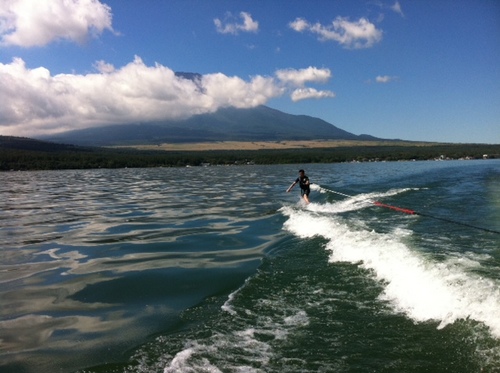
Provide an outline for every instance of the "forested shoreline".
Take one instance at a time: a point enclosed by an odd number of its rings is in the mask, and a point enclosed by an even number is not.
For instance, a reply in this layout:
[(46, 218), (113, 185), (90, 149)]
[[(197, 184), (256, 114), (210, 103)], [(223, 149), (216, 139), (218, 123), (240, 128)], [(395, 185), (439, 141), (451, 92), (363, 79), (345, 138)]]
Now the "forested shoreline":
[(0, 171), (110, 168), (184, 167), (189, 166), (262, 164), (295, 164), (389, 161), (468, 159), (500, 158), (500, 145), (476, 144), (444, 144), (424, 146), (360, 146), (325, 148), (307, 148), (280, 150), (222, 150), (200, 151), (152, 151), (129, 149), (87, 148), (56, 144), (46, 147), (34, 144), (20, 149), (14, 146), (6, 146), (0, 143)]

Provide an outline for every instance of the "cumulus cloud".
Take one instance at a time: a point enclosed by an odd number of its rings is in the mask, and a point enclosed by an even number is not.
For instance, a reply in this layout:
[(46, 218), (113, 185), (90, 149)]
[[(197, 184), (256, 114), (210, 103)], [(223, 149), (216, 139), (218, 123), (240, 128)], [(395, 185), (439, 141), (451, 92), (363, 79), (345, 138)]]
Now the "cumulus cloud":
[(328, 69), (319, 69), (315, 67), (307, 67), (309, 68), (299, 70), (293, 69), (288, 69), (278, 70), (276, 73), (277, 78), (281, 81), (285, 83), (290, 83), (296, 86), (303, 86), (306, 82), (324, 83), (331, 78), (331, 71)]
[(291, 97), (292, 101), (296, 102), (301, 100), (310, 99), (314, 99), (331, 98), (335, 97), (335, 93), (326, 90), (320, 91), (317, 90), (313, 88), (300, 88), (296, 89), (292, 92)]
[(101, 72), (84, 75), (62, 74), (52, 76), (46, 68), (27, 69), (23, 60), (17, 58), (10, 64), (0, 64), (0, 80), (4, 83), (0, 88), (0, 123), (3, 133), (46, 133), (96, 125), (168, 119), (177, 119), (200, 113), (212, 112), (223, 106), (251, 107), (263, 104), (270, 98), (282, 94), (281, 88), (276, 86), (273, 78), (256, 77), (247, 82), (237, 77), (229, 77), (222, 74), (210, 74), (202, 76), (200, 82), (176, 76), (174, 72), (167, 67), (157, 64), (152, 67), (146, 66), (140, 58), (136, 57), (134, 61), (121, 68), (117, 69), (101, 61), (95, 65)]
[(331, 98), (335, 97), (335, 93), (327, 90), (319, 91), (313, 88), (303, 86), (308, 83), (325, 83), (330, 79), (332, 75), (330, 70), (325, 68), (321, 69), (311, 66), (304, 69), (286, 69), (278, 70), (275, 74), (278, 80), (291, 89), (293, 89), (290, 95), (291, 100), (295, 102), (308, 99), (316, 99)]
[(4, 46), (14, 45), (23, 47), (44, 46), (56, 40), (64, 39), (81, 43), (90, 36), (96, 36), (100, 34), (106, 29), (112, 31), (112, 16), (110, 7), (95, 0), (52, 0), (48, 1), (32, 0), (1, 0), (0, 5), (0, 44)]
[(257, 32), (259, 28), (259, 23), (253, 20), (251, 14), (244, 12), (240, 12), (240, 18), (242, 19), (242, 23), (230, 22), (235, 20), (236, 16), (235, 18), (231, 13), (227, 13), (224, 22), (217, 18), (213, 20), (216, 27), (217, 32), (223, 34), (230, 34), (237, 35), (240, 31), (245, 32)]
[(338, 17), (329, 25), (323, 25), (319, 23), (312, 24), (302, 18), (298, 18), (289, 24), (290, 28), (298, 32), (303, 32), (307, 31), (318, 35), (320, 41), (335, 41), (346, 48), (355, 49), (368, 48), (381, 41), (383, 34), (381, 30), (377, 29), (375, 25), (364, 18), (351, 22), (348, 18), (342, 17)]
[(311, 26), (306, 20), (301, 18), (298, 18), (294, 21), (289, 23), (289, 27), (298, 32), (302, 32), (310, 28)]
[(271, 99), (290, 93), (292, 101), (333, 97), (335, 93), (303, 87), (306, 82), (325, 82), (331, 75), (330, 70), (311, 67), (299, 70), (287, 69), (276, 71), (275, 76), (264, 76), (258, 75), (246, 80), (236, 76), (227, 76), (221, 73), (198, 75), (189, 78), (184, 75), (176, 75), (174, 71), (160, 64), (148, 67), (137, 55), (133, 61), (120, 68), (100, 60), (93, 65), (97, 72), (84, 75), (74, 74), (62, 74), (52, 75), (48, 69), (41, 67), (30, 69), (21, 58), (16, 58), (9, 64), (0, 64), (0, 133), (4, 135), (31, 136), (102, 125), (180, 119), (198, 114), (214, 112), (223, 107), (249, 108), (265, 104)]

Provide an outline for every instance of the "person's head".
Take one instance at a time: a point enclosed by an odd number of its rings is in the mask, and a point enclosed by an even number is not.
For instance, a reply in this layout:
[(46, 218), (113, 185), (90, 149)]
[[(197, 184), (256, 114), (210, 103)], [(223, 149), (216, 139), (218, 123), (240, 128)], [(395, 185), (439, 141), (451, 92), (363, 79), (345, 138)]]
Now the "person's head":
[(304, 176), (305, 172), (303, 169), (300, 169), (299, 171), (299, 175), (302, 176)]

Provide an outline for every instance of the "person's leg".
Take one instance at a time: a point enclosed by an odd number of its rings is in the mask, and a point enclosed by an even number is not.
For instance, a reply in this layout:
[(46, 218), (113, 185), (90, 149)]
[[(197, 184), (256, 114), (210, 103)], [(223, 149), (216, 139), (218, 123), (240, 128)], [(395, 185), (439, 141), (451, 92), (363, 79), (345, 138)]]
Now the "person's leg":
[(309, 191), (303, 191), (302, 196), (306, 203), (309, 204), (310, 202), (308, 195), (309, 195)]

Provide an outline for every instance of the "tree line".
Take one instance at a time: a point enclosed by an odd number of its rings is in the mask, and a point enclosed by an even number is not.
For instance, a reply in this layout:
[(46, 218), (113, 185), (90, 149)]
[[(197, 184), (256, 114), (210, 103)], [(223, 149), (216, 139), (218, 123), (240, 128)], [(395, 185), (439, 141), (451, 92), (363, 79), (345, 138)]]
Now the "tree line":
[(0, 142), (0, 171), (19, 170), (48, 170), (71, 169), (116, 168), (177, 167), (210, 165), (261, 164), (293, 164), (382, 161), (449, 159), (482, 159), (485, 154), (490, 158), (500, 158), (500, 145), (474, 144), (445, 144), (422, 146), (364, 146), (321, 148), (307, 148), (279, 150), (234, 150), (200, 151), (152, 151), (129, 149), (87, 148), (68, 146), (39, 149), (35, 146), (25, 149), (3, 146)]

